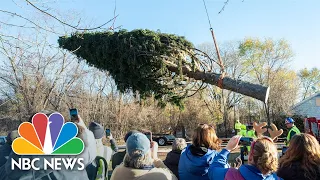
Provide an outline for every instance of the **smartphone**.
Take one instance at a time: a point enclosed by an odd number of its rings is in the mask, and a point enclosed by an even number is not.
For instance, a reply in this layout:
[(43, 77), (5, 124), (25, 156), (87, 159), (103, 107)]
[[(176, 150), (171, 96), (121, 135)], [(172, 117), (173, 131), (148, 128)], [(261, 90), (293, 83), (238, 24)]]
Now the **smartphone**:
[(247, 146), (251, 146), (252, 141), (253, 143), (253, 138), (249, 137), (241, 137), (239, 143), (239, 145)]
[(77, 121), (78, 119), (78, 110), (74, 108), (69, 110), (70, 111), (70, 115), (71, 121)]
[(111, 134), (110, 129), (106, 129), (105, 133), (106, 131), (106, 136), (110, 136), (110, 132)]

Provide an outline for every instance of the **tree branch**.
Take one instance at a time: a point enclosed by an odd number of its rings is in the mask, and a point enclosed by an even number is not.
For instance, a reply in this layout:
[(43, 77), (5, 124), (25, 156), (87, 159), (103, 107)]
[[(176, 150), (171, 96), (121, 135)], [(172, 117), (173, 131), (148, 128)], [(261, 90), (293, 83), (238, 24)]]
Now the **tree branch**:
[(61, 20), (47, 12), (39, 8), (32, 3), (28, 0), (25, 1), (30, 4), (33, 7), (39, 11), (51, 17), (56, 20), (62, 24), (66, 25), (67, 26), (80, 31), (81, 30), (88, 30), (86, 31), (99, 29), (101, 28), (112, 21), (112, 20), (116, 19), (118, 15), (114, 17), (105, 23), (99, 26), (92, 28), (79, 28), (75, 26), (69, 24)]

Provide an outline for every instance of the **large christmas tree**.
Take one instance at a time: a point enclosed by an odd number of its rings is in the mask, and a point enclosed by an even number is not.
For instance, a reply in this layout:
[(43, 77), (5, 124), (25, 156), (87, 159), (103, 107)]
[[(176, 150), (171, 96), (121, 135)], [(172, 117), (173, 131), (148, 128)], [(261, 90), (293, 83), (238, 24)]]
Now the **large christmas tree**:
[(163, 105), (168, 102), (181, 106), (181, 100), (191, 94), (197, 89), (201, 89), (204, 84), (211, 84), (258, 99), (266, 103), (268, 97), (269, 89), (270, 88), (246, 82), (232, 79), (213, 72), (208, 70), (207, 65), (203, 60), (203, 58), (211, 59), (204, 53), (197, 49), (188, 41), (184, 37), (148, 30), (136, 30), (130, 31), (122, 30), (118, 32), (105, 32), (75, 33), (68, 37), (60, 37), (58, 41), (60, 47), (68, 50), (80, 58), (85, 60), (88, 64), (104, 71), (108, 71), (114, 79), (118, 89), (122, 92), (132, 91), (138, 92), (141, 98), (153, 96)]

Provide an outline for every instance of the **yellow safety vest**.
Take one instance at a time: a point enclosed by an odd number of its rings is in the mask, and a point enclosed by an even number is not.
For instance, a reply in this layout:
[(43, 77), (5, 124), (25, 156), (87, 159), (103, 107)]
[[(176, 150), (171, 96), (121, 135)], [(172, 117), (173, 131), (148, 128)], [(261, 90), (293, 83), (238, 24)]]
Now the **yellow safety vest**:
[(247, 133), (247, 131), (245, 130), (241, 130), (240, 133), (241, 136), (246, 137)]
[(241, 125), (243, 124), (239, 123), (235, 123), (235, 129), (237, 130), (241, 130)]
[(287, 137), (286, 145), (288, 146), (290, 141), (292, 137), (290, 135), (292, 131), (296, 133), (294, 134), (300, 134), (300, 130), (294, 125), (289, 131)]
[[(246, 137), (256, 138), (255, 131), (254, 130), (250, 130), (247, 132), (247, 136)], [(251, 146), (247, 146), (248, 152), (250, 152)]]

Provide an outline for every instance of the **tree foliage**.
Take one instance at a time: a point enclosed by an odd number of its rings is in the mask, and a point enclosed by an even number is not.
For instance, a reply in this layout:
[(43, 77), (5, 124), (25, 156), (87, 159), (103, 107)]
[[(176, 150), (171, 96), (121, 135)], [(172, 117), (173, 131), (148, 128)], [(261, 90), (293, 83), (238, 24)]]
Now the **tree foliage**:
[(193, 45), (183, 37), (154, 31), (140, 29), (129, 32), (125, 30), (117, 32), (112, 32), (108, 31), (104, 32), (86, 33), (75, 33), (68, 37), (60, 37), (58, 41), (60, 46), (72, 52), (82, 59), (86, 60), (88, 64), (102, 70), (108, 71), (115, 81), (118, 89), (122, 92), (127, 92), (129, 91), (138, 92), (142, 98), (153, 96), (163, 105), (167, 101), (182, 107), (181, 101), (185, 95), (178, 92), (177, 87), (185, 85), (180, 83), (183, 78), (182, 73), (176, 74), (171, 72), (166, 68), (165, 59), (179, 65), (180, 69), (184, 64), (189, 64), (189, 67), (194, 68), (195, 64), (191, 55), (187, 60), (186, 54), (191, 51)]
[(240, 43), (239, 47), (240, 55), (243, 61), (243, 66), (248, 72), (250, 81), (258, 83), (262, 85), (270, 86), (271, 91), (270, 92), (269, 100), (266, 106), (265, 112), (266, 112), (268, 121), (272, 119), (274, 120), (278, 119), (275, 116), (276, 114), (289, 112), (289, 107), (293, 105), (297, 96), (297, 77), (296, 73), (290, 70), (289, 63), (293, 55), (292, 49), (287, 41), (282, 39), (278, 40), (268, 39), (246, 38)]
[(305, 69), (300, 70), (298, 74), (301, 82), (301, 84), (303, 91), (303, 99), (304, 99), (309, 96), (318, 91), (320, 91), (320, 69), (316, 68), (313, 68), (309, 70), (307, 68), (303, 68)]
[(290, 46), (287, 41), (282, 39), (278, 40), (267, 39), (263, 40), (255, 38), (246, 38), (241, 42), (239, 46), (240, 54), (244, 60), (244, 64), (253, 78), (252, 80), (257, 82), (263, 85), (269, 85), (273, 79), (271, 77), (272, 71), (275, 72), (279, 71), (283, 67), (289, 63), (293, 55), (292, 50)]

